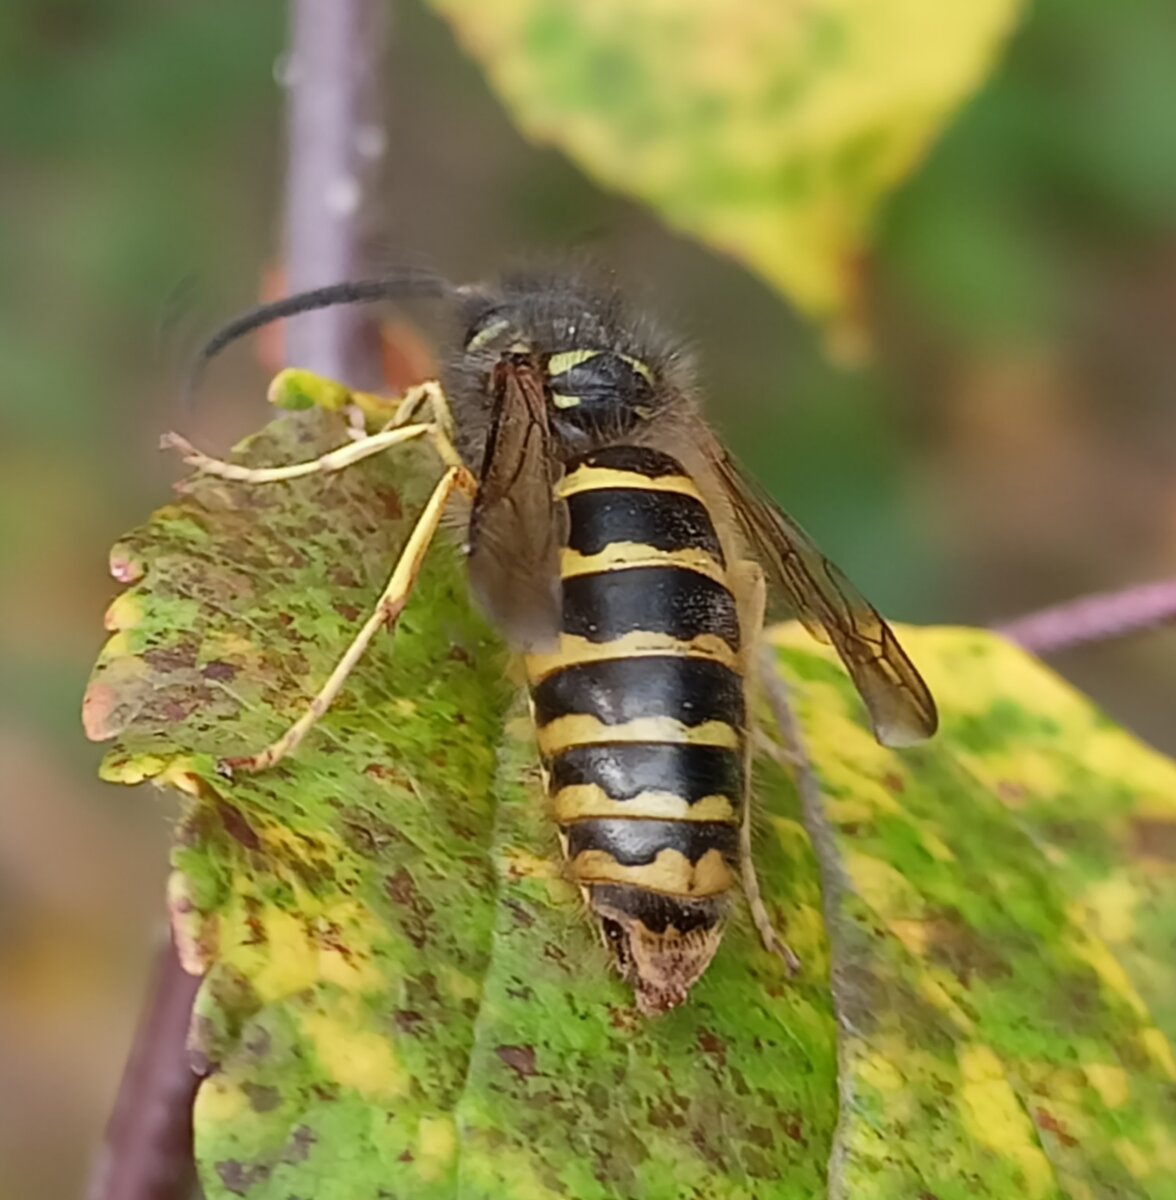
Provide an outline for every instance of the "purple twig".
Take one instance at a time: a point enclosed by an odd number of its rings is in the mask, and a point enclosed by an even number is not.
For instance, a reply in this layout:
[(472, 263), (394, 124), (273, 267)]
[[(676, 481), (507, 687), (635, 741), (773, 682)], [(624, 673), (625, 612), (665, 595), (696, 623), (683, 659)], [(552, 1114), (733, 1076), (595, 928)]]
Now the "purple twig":
[(195, 1178), (192, 1150), (192, 1107), (198, 1082), (187, 1053), (186, 1041), (198, 979), (184, 972), (170, 939), (157, 952), (152, 982), (99, 1154), (86, 1193), (86, 1200), (175, 1200), (191, 1193)]
[(1033, 653), (1044, 656), (1087, 643), (1121, 637), (1176, 621), (1176, 579), (1081, 598), (1033, 613), (996, 626), (995, 631)]
[[(386, 144), (381, 88), (388, 9), (387, 0), (292, 0), (292, 43), (280, 75), (288, 90), (289, 159), (286, 202), (286, 289), (293, 292), (363, 275), (368, 216), (379, 211), (371, 202)], [(357, 307), (342, 306), (295, 318), (288, 323), (286, 361), (357, 387), (376, 387), (380, 377), (377, 330), (370, 314)]]

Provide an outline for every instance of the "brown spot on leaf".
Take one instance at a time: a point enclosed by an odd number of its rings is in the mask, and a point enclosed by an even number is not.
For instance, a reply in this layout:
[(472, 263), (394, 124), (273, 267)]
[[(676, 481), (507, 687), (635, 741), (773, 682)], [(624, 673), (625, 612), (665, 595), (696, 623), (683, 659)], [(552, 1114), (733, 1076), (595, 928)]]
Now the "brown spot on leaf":
[(791, 1140), (803, 1146), (807, 1146), (808, 1142), (803, 1132), (803, 1119), (795, 1113), (780, 1113), (778, 1121), (786, 1136)]
[(211, 681), (222, 682), (231, 680), (237, 675), (237, 668), (230, 664), (222, 661), (214, 661), (207, 664), (202, 668), (201, 673), (204, 678)]
[(257, 1059), (263, 1059), (268, 1056), (271, 1048), (271, 1034), (263, 1028), (259, 1028), (251, 1034), (244, 1044), (247, 1051)]
[(246, 1195), (254, 1185), (267, 1179), (270, 1171), (265, 1165), (259, 1164), (249, 1167), (236, 1160), (226, 1160), (215, 1164), (215, 1169), (225, 1189), (237, 1195)]
[(1050, 1113), (1039, 1107), (1034, 1110), (1034, 1120), (1038, 1127), (1056, 1136), (1061, 1143), (1067, 1147), (1075, 1147), (1078, 1143), (1076, 1139), (1068, 1133), (1060, 1121)]
[(408, 1009), (410, 1010), (397, 1010), (393, 1015), (393, 1020), (397, 1028), (402, 1032), (410, 1036), (417, 1036), (425, 1022), (425, 1018), (420, 1011)]
[(889, 790), (897, 794), (902, 794), (905, 790), (905, 782), (902, 777), (896, 772), (887, 772), (883, 777), (883, 784)]
[(1133, 829), (1138, 852), (1146, 856), (1176, 863), (1176, 821), (1158, 819), (1140, 818), (1133, 821)]
[(505, 1066), (512, 1070), (521, 1081), (536, 1074), (535, 1053), (533, 1047), (526, 1045), (502, 1045), (497, 1047), (495, 1052)]
[(270, 1086), (247, 1082), (242, 1085), (242, 1090), (248, 1099), (251, 1107), (255, 1112), (262, 1113), (272, 1111), (281, 1104), (281, 1096), (277, 1088)]
[(197, 645), (194, 641), (190, 642), (185, 641), (172, 646), (159, 647), (145, 651), (142, 659), (154, 669), (162, 674), (195, 667), (197, 656)]
[(698, 1032), (697, 1041), (700, 1050), (705, 1054), (715, 1059), (720, 1066), (725, 1066), (727, 1057), (727, 1047), (725, 1041), (709, 1030), (703, 1029)]
[(417, 949), (423, 948), (428, 939), (428, 918), (432, 915), (433, 909), (431, 903), (420, 895), (411, 876), (405, 868), (401, 866), (394, 876), (389, 876), (385, 882), (385, 890), (390, 899), (401, 907), (408, 910), (409, 918), (404, 921), (404, 933)]
[(399, 495), (393, 488), (383, 488), (375, 491), (375, 498), (382, 506), (383, 514), (388, 520), (395, 521), (402, 517), (403, 511)]
[(513, 917), (515, 924), (523, 928), (531, 928), (535, 923), (535, 919), (531, 913), (520, 903), (516, 900), (510, 899), (505, 902)]
[(217, 810), (223, 829), (236, 841), (247, 848), (255, 851), (260, 849), (260, 839), (240, 810), (224, 801), (218, 801)]
[(317, 1140), (315, 1133), (308, 1126), (302, 1125), (295, 1129), (283, 1154), (282, 1161), (292, 1165), (304, 1162), (309, 1156), (311, 1148)]

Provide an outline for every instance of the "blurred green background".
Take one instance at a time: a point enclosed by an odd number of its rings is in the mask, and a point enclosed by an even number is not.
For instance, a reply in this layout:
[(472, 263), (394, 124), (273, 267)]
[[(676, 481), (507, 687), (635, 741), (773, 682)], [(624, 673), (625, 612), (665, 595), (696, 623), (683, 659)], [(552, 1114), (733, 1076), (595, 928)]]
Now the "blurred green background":
[[(876, 355), (871, 367), (847, 373), (823, 359), (819, 336), (742, 269), (663, 229), (652, 213), (592, 186), (560, 154), (525, 143), (441, 22), (412, 0), (397, 5), (389, 71), (390, 141), (384, 197), (386, 231), (401, 257), (432, 262), (455, 279), (489, 275), (520, 257), (586, 249), (699, 348), (711, 417), (745, 460), (887, 614), (914, 621), (986, 623), (1086, 592), (1172, 575), (1176, 568), (1176, 16), (1171, 0), (1039, 0), (992, 77), (885, 212), (870, 273)], [(286, 36), (279, 0), (2, 0), (0, 13), (0, 1045), (0, 1197), (76, 1197), (114, 1094), (162, 913), (168, 802), (100, 785), (77, 719), (81, 692), (102, 636), (102, 610), (117, 590), (105, 567), (109, 543), (166, 499), (177, 466), (154, 450), (160, 432), (178, 422), (199, 445), (221, 450), (266, 419), (264, 371), (248, 347), (225, 357), (197, 414), (180, 416), (156, 329), (175, 283), (196, 272), (197, 309), (213, 321), (253, 303), (279, 246), (283, 125), (275, 70)], [(1122, 721), (1162, 748), (1175, 749), (1176, 634), (1165, 632), (1073, 653), (1056, 664)]]

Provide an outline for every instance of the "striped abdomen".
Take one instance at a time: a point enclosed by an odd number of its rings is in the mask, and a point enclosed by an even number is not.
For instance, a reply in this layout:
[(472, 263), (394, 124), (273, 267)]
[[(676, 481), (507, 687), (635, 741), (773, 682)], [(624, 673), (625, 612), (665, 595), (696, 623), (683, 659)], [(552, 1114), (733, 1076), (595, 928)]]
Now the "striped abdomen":
[(562, 632), (555, 652), (526, 657), (539, 750), (573, 879), (585, 888), (590, 906), (624, 923), (635, 921), (655, 939), (711, 931), (716, 946), (724, 895), (732, 886), (744, 792), (745, 701), (739, 618), (724, 555), (710, 515), (694, 483), (675, 459), (648, 448), (617, 445), (569, 461), (559, 492), (569, 506), (569, 540), (562, 554)]

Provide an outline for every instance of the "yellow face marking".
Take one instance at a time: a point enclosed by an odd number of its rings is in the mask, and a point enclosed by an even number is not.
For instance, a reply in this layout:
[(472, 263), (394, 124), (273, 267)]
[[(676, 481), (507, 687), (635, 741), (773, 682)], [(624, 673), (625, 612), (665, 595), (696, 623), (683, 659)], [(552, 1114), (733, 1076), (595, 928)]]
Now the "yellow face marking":
[(606, 851), (595, 849), (583, 851), (570, 862), (571, 875), (577, 884), (608, 882), (633, 885), (660, 893), (685, 897), (703, 897), (720, 894), (729, 890), (734, 884), (734, 875), (719, 849), (709, 849), (694, 865), (677, 850), (667, 848), (660, 851), (651, 863), (627, 866), (618, 862)]
[(670, 475), (653, 478), (634, 472), (582, 465), (567, 475), (557, 484), (556, 493), (558, 497), (563, 498), (577, 493), (612, 488), (624, 488), (685, 494), (701, 501), (702, 497), (693, 481), (685, 475)]
[(557, 408), (564, 409), (568, 409), (576, 407), (581, 404), (580, 398), (572, 395), (552, 392), (551, 397), (552, 401)]
[(728, 723), (712, 720), (690, 727), (670, 717), (643, 717), (624, 723), (607, 725), (594, 716), (583, 714), (569, 714), (555, 719), (536, 729), (540, 752), (549, 758), (571, 746), (591, 744), (608, 744), (634, 742), (655, 742), (717, 746), (730, 749), (739, 749), (742, 741), (741, 733)]
[(655, 382), (653, 374), (649, 367), (645, 363), (638, 359), (629, 355), (617, 353), (616, 357), (622, 360), (633, 369), (636, 373), (640, 375), (652, 386)]
[(620, 541), (611, 543), (595, 554), (588, 555), (566, 548), (561, 552), (560, 569), (561, 577), (565, 579), (577, 576), (609, 571), (649, 566), (681, 566), (729, 587), (727, 572), (706, 550), (695, 548), (665, 550), (635, 542)]
[(492, 322), (470, 339), (466, 346), (466, 350), (477, 350), (483, 348), (498, 337), (509, 328), (510, 322), (504, 318)]
[(599, 350), (587, 350), (582, 349), (555, 353), (548, 358), (547, 371), (549, 377), (554, 377), (597, 357), (603, 352)]
[(660, 790), (646, 790), (628, 800), (619, 801), (609, 796), (598, 784), (577, 784), (562, 788), (553, 797), (554, 814), (558, 822), (566, 824), (582, 818), (612, 817), (737, 823), (738, 818), (731, 800), (726, 796), (715, 794), (703, 797), (692, 804), (674, 793)]
[(635, 657), (672, 655), (687, 658), (704, 658), (720, 663), (741, 674), (741, 666), (738, 656), (722, 638), (712, 634), (701, 634), (687, 641), (678, 640), (667, 634), (637, 630), (609, 642), (599, 643), (575, 635), (561, 634), (557, 649), (552, 652), (525, 656), (525, 669), (532, 687), (554, 671), (584, 663)]

